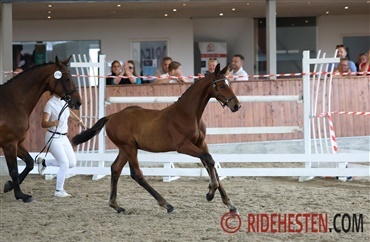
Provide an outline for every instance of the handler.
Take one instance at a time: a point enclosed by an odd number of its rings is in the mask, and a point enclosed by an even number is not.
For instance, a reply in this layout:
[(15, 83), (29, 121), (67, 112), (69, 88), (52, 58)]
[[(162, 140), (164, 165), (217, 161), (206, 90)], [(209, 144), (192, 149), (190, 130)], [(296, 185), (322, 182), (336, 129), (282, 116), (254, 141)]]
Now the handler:
[(68, 169), (74, 167), (76, 164), (76, 158), (71, 144), (67, 136), (68, 126), (68, 117), (70, 117), (77, 122), (84, 130), (85, 126), (82, 120), (74, 112), (69, 110), (65, 101), (61, 99), (58, 95), (54, 94), (48, 101), (45, 106), (41, 126), (43, 128), (48, 128), (45, 137), (45, 141), (47, 145), (50, 143), (48, 149), (55, 159), (46, 161), (40, 157), (37, 159), (39, 175), (43, 175), (47, 166), (58, 166), (59, 169), (56, 180), (56, 190), (54, 194), (57, 197), (67, 197), (72, 196), (64, 190), (64, 184)]

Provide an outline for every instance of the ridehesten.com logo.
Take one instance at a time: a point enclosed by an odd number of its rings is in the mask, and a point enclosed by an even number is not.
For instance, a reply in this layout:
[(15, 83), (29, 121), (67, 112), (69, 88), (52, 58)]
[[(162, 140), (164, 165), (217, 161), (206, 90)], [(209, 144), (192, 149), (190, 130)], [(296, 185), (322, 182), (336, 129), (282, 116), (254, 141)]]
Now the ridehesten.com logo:
[(223, 231), (227, 233), (235, 233), (245, 229), (249, 233), (327, 233), (331, 232), (342, 233), (363, 233), (363, 214), (336, 213), (332, 218), (328, 214), (322, 213), (272, 213), (248, 214), (243, 220), (240, 215), (232, 212), (230, 212), (223, 215), (221, 218), (220, 224)]

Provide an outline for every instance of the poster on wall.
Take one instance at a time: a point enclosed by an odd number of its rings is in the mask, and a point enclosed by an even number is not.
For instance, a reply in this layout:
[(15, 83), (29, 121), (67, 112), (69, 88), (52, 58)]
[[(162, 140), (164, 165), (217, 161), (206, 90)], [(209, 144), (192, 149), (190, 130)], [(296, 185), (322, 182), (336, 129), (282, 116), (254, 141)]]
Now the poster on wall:
[(221, 66), (221, 67), (225, 67), (227, 63), (227, 46), (226, 42), (199, 42), (199, 47), (201, 55), (201, 74), (205, 74), (208, 69), (208, 60), (211, 58), (216, 58), (219, 64), (220, 62)]

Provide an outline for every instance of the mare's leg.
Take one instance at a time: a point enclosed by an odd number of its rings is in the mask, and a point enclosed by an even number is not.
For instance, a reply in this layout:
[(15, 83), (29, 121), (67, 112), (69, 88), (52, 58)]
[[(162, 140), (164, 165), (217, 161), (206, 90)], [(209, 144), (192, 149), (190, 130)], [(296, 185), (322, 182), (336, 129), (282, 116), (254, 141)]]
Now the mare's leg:
[(16, 199), (22, 199), (24, 203), (25, 202), (31, 202), (35, 200), (29, 195), (23, 193), (20, 188), (20, 183), (18, 170), (16, 154), (17, 154), (17, 148), (16, 144), (11, 144), (4, 146), (3, 149), (7, 164), (9, 173), (12, 179), (12, 182), (7, 182), (4, 186), (4, 192), (7, 192), (11, 190), (10, 185), (14, 190), (14, 194)]
[[(34, 161), (26, 149), (23, 145), (24, 144), (18, 144), (17, 154), (19, 158), (23, 160), (26, 164), (26, 166), (25, 168), (19, 176), (19, 185), (20, 183), (21, 185), (25, 178), (34, 167)], [(13, 188), (13, 183), (10, 181), (8, 181), (4, 186), (4, 192), (7, 192), (12, 190)]]
[[(223, 203), (229, 208), (230, 212), (238, 212), (236, 207), (234, 206), (226, 192), (219, 178), (216, 168), (214, 168), (216, 179), (218, 183), (219, 184), (218, 189), (220, 193)], [(210, 183), (209, 189), (210, 189), (208, 194), (207, 195), (207, 200), (210, 201), (214, 198), (215, 190), (211, 190), (211, 185)], [(207, 153), (209, 152), (207, 144), (204, 141), (200, 146), (199, 148), (203, 150), (203, 151)], [(206, 162), (202, 160), (202, 163), (205, 164)], [(207, 169), (207, 170), (209, 174), (209, 169)]]
[(109, 203), (109, 206), (115, 209), (118, 213), (123, 212), (126, 210), (117, 204), (117, 187), (118, 179), (119, 179), (123, 168), (127, 162), (127, 156), (121, 149), (117, 157), (111, 166), (111, 191)]
[(130, 169), (131, 178), (135, 180), (138, 184), (148, 191), (157, 201), (159, 205), (160, 206), (166, 208), (168, 214), (169, 213), (173, 213), (176, 209), (166, 201), (154, 188), (149, 185), (143, 175), (141, 170), (140, 170), (138, 161), (137, 156), (137, 149), (132, 148), (128, 153), (128, 154)]

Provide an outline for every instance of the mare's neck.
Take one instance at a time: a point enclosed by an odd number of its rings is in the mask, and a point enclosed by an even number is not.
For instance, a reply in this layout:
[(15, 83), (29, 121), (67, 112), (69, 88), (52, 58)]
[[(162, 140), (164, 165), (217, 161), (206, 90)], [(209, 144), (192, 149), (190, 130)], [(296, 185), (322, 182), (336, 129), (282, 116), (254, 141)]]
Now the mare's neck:
[(210, 92), (210, 88), (212, 88), (212, 84), (210, 79), (209, 78), (201, 80), (200, 79), (199, 83), (192, 84), (195, 86), (188, 87), (190, 88), (181, 96), (177, 102), (178, 107), (182, 109), (182, 111), (188, 115), (190, 117), (194, 117), (199, 121), (201, 118), (207, 104), (208, 104), (209, 100), (211, 97)]
[(48, 81), (53, 79), (49, 77), (53, 76), (48, 65), (43, 65), (45, 66), (36, 67), (32, 70), (26, 72), (21, 76), (14, 78), (10, 84), (14, 89), (14, 95), (12, 98), (17, 99), (18, 107), (24, 109), (26, 113), (31, 114), (36, 105), (44, 92), (48, 90)]

